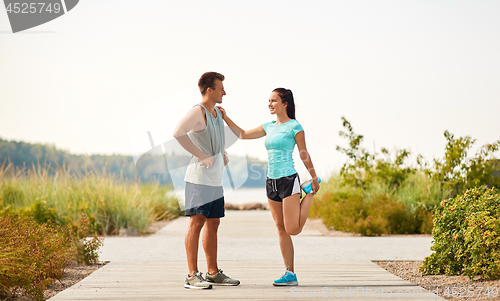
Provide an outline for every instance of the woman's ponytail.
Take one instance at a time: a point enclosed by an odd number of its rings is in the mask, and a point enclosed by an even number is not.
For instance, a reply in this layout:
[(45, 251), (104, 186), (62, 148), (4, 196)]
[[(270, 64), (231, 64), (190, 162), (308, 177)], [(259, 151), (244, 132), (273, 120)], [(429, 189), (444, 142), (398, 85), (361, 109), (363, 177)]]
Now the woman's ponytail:
[(289, 89), (281, 88), (277, 88), (273, 90), (273, 92), (277, 92), (281, 99), (283, 103), (287, 103), (287, 113), (288, 117), (292, 119), (296, 119), (295, 116), (295, 105), (292, 91)]

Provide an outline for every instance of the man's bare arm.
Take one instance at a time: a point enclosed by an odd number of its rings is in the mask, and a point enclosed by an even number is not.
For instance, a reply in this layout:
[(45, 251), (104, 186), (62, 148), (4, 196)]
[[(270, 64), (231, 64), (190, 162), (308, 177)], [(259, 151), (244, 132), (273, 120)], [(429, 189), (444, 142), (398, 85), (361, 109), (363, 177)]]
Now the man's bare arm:
[(199, 148), (195, 146), (189, 137), (188, 132), (192, 130), (196, 131), (201, 130), (206, 126), (205, 121), (203, 115), (203, 107), (197, 106), (190, 110), (187, 114), (179, 123), (174, 131), (173, 135), (181, 145), (187, 151), (198, 158), (201, 161), (209, 168), (213, 166), (213, 160), (211, 156), (202, 152)]

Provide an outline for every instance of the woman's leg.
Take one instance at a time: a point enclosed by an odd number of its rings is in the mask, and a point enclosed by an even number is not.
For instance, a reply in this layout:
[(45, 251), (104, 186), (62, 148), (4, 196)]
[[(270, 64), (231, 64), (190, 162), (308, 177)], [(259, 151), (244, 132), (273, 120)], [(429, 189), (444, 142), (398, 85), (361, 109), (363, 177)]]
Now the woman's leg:
[(284, 226), (288, 234), (293, 235), (298, 235), (302, 230), (304, 226), (308, 216), (310, 208), (312, 202), (313, 194), (307, 194), (303, 199), (301, 203), (300, 198), (300, 194), (295, 194), (288, 197), (283, 200), (283, 216)]
[(293, 243), (291, 237), (287, 232), (284, 227), (282, 202), (279, 202), (268, 199), (270, 209), (278, 231), (280, 248), (286, 269), (292, 272), (294, 271), (294, 252)]

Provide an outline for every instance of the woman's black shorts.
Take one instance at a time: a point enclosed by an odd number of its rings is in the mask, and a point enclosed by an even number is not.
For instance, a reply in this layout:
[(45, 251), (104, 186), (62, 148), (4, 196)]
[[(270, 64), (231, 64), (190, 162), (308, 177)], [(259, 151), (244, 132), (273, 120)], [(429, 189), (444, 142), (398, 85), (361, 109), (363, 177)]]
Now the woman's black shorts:
[(300, 179), (297, 173), (295, 174), (277, 179), (273, 179), (267, 178), (266, 183), (266, 190), (268, 198), (274, 201), (282, 202), (285, 198), (295, 194), (301, 193), (300, 184)]

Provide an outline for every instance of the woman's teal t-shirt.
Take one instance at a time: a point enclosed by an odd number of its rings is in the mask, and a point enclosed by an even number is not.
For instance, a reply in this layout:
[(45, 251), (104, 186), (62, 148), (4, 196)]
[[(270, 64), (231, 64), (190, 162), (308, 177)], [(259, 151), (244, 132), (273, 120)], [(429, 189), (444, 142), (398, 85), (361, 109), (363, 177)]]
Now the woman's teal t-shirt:
[(268, 178), (275, 179), (292, 175), (296, 173), (292, 156), (295, 145), (296, 145), (295, 136), (298, 132), (303, 131), (302, 126), (294, 119), (291, 120), (283, 124), (276, 124), (274, 121), (263, 124), (263, 128), (266, 133), (265, 144), (268, 154)]

